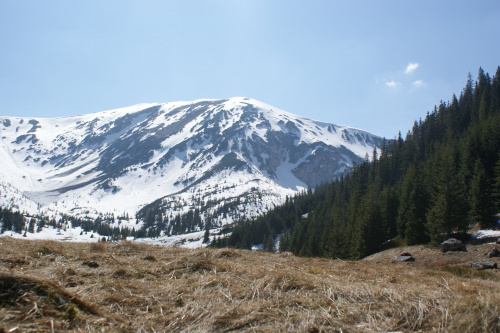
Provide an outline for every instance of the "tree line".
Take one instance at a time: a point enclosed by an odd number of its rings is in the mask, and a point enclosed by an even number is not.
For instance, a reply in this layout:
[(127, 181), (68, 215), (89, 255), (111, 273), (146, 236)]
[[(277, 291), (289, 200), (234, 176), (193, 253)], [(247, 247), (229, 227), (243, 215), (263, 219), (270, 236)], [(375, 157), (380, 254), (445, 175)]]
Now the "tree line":
[(42, 215), (30, 215), (22, 212), (16, 211), (6, 207), (0, 207), (0, 234), (9, 231), (26, 235), (27, 232), (32, 233), (37, 233), (42, 232), (43, 228), (48, 227), (59, 230), (65, 230), (69, 228), (81, 227), (83, 233), (89, 232), (101, 237), (103, 236), (110, 240), (120, 240), (129, 237), (137, 237), (138, 231), (134, 228), (130, 228), (123, 226), (118, 226), (114, 225), (115, 219), (113, 215), (103, 215), (98, 216), (94, 219), (90, 218), (78, 218), (63, 214), (57, 218), (52, 218)]
[(483, 229), (495, 224), (500, 206), (500, 99), (500, 66), (492, 78), (480, 67), (476, 81), (469, 75), (466, 85), (458, 97), (453, 95), (451, 101), (441, 102), (422, 120), (415, 121), (411, 131), (403, 137), (400, 132), (395, 140), (385, 140), (380, 151), (375, 150), (348, 175), (286, 200), (285, 204), (256, 219), (240, 221), (234, 224), (231, 235), (215, 240), (212, 245), (218, 247), (250, 248), (252, 244), (263, 244), (265, 250), (274, 251), (274, 239), (280, 234), (279, 251), (292, 251), (295, 255), (353, 259), (358, 259), (383, 249), (390, 240), (410, 245), (427, 243), (436, 244), (450, 236), (465, 238), (470, 227), (477, 224)]

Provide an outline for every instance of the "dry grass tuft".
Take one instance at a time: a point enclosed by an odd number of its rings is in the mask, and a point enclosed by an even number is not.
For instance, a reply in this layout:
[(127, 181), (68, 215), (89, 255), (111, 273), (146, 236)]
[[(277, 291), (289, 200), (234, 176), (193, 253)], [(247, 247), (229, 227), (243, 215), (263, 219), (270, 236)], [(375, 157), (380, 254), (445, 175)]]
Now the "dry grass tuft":
[(135, 243), (128, 241), (121, 241), (123, 242), (116, 243), (112, 245), (113, 250), (128, 254), (136, 254), (142, 252), (148, 252), (148, 245), (144, 244)]
[[(0, 317), (3, 323), (16, 322), (29, 324), (30, 331), (48, 331), (47, 318), (51, 318), (52, 325), (55, 320), (57, 329), (71, 329), (80, 319), (85, 322), (89, 317), (102, 317), (103, 313), (96, 305), (84, 300), (62, 288), (54, 282), (27, 276), (9, 275), (0, 273)], [(87, 314), (81, 316), (82, 311)]]
[(111, 275), (115, 278), (123, 278), (130, 277), (131, 275), (128, 271), (122, 268), (121, 268), (117, 270)]
[(485, 280), (494, 279), (495, 275), (495, 272), (473, 269), (463, 265), (448, 265), (440, 267), (442, 271), (449, 272), (457, 276), (469, 278), (479, 278)]
[(159, 260), (153, 255), (147, 255), (144, 259), (144, 260), (151, 261), (155, 262)]
[(36, 244), (32, 250), (34, 255), (43, 256), (48, 256), (52, 255), (55, 256), (60, 255), (64, 255), (64, 248), (61, 243), (54, 241), (41, 241)]
[[(500, 305), (499, 270), (489, 272), (467, 271), (464, 265), (450, 265), (455, 255), (436, 256), (435, 264), (422, 265), (420, 254), (429, 250), (410, 251), (417, 259), (416, 263), (402, 265), (392, 262), (393, 255), (360, 262), (295, 257), (289, 254), (275, 254), (229, 249), (197, 249), (165, 248), (127, 242), (105, 244), (101, 249), (85, 244), (26, 241), (0, 237), (0, 330), (37, 331), (53, 331), (109, 332), (379, 332), (500, 332)], [(97, 263), (94, 268), (85, 263)]]
[(90, 243), (90, 248), (91, 252), (105, 252), (106, 250), (106, 243), (104, 242), (96, 242), (94, 243)]
[(233, 248), (222, 248), (224, 249), (219, 249), (217, 253), (216, 251), (216, 257), (219, 258), (227, 258), (240, 257), (241, 255), (242, 254)]
[(468, 299), (466, 298), (460, 301), (456, 308), (454, 310), (453, 319), (450, 323), (450, 331), (459, 332), (500, 332), (500, 301), (500, 294), (497, 288), (496, 292), (490, 293), (486, 293), (479, 291), (479, 293), (474, 295), (470, 295)]

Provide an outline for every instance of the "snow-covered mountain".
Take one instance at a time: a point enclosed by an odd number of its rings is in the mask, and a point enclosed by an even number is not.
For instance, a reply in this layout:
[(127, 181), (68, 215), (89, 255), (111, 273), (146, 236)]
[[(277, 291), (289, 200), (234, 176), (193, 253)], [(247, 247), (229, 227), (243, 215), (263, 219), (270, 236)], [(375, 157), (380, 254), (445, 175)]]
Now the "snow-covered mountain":
[(381, 138), (354, 128), (324, 123), (300, 117), (255, 100), (244, 98), (231, 98), (223, 100), (202, 100), (156, 104), (144, 104), (81, 116), (58, 118), (38, 118), (0, 117), (0, 206), (12, 207), (27, 212), (63, 213), (80, 217), (94, 217), (100, 213), (107, 213), (117, 217), (130, 217), (129, 221), (136, 225), (135, 217), (138, 212), (139, 224), (145, 222), (149, 227), (179, 224), (179, 213), (193, 221), (185, 230), (196, 230), (209, 218), (212, 226), (224, 224), (238, 218), (255, 216), (284, 201), (286, 197), (346, 173), (381, 144)]

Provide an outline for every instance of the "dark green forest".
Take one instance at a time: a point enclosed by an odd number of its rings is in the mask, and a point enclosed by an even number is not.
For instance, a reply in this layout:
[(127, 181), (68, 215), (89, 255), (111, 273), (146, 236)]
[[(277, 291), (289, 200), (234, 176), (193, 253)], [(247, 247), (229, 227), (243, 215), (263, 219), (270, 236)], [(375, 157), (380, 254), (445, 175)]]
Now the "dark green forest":
[[(33, 233), (37, 232), (41, 232), (44, 227), (50, 227), (59, 230), (65, 230), (69, 228), (81, 227), (83, 233), (90, 233), (92, 239), (94, 236), (108, 240), (120, 240), (130, 236), (137, 237), (136, 230), (122, 226), (114, 226), (115, 222), (115, 217), (111, 214), (98, 216), (94, 219), (89, 217), (85, 218), (77, 218), (67, 215), (62, 215), (57, 218), (51, 218), (42, 214), (34, 215), (30, 215), (24, 212), (15, 211), (10, 208), (0, 207), (0, 234), (11, 231), (17, 233), (26, 235), (27, 232)], [(118, 217), (118, 224), (121, 224), (120, 220), (125, 220), (129, 219), (125, 217)]]
[(480, 68), (476, 82), (469, 73), (467, 84), (459, 96), (453, 95), (450, 102), (441, 102), (421, 120), (415, 121), (411, 131), (403, 137), (400, 132), (395, 140), (385, 140), (380, 151), (373, 151), (373, 156), (366, 156), (364, 163), (356, 166), (353, 172), (329, 184), (324, 184), (292, 198), (287, 198), (286, 203), (253, 220), (240, 221), (234, 224), (231, 235), (212, 242), (212, 246), (221, 247), (250, 248), (252, 244), (263, 244), (265, 250), (275, 251), (275, 237), (280, 234), (279, 251), (288, 251), (301, 256), (318, 256), (334, 258), (358, 259), (385, 248), (391, 243), (412, 245), (419, 244), (437, 244), (448, 237), (466, 238), (468, 230), (476, 226), (483, 228), (492, 227), (496, 222), (496, 214), (500, 209), (500, 66), (492, 78)]

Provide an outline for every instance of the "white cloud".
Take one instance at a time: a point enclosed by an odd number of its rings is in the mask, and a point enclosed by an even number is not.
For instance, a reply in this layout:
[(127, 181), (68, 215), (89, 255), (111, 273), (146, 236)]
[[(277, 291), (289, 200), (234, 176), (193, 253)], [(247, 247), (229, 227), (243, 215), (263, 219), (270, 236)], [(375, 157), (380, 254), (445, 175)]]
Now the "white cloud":
[(412, 63), (410, 62), (407, 67), (405, 71), (406, 74), (412, 73), (414, 71), (419, 67), (419, 64), (417, 63)]
[(412, 84), (417, 87), (422, 86), (424, 82), (421, 80), (417, 80), (412, 83)]
[(387, 81), (385, 84), (390, 87), (395, 87), (401, 85), (401, 82), (397, 82), (392, 80), (393, 81)]

